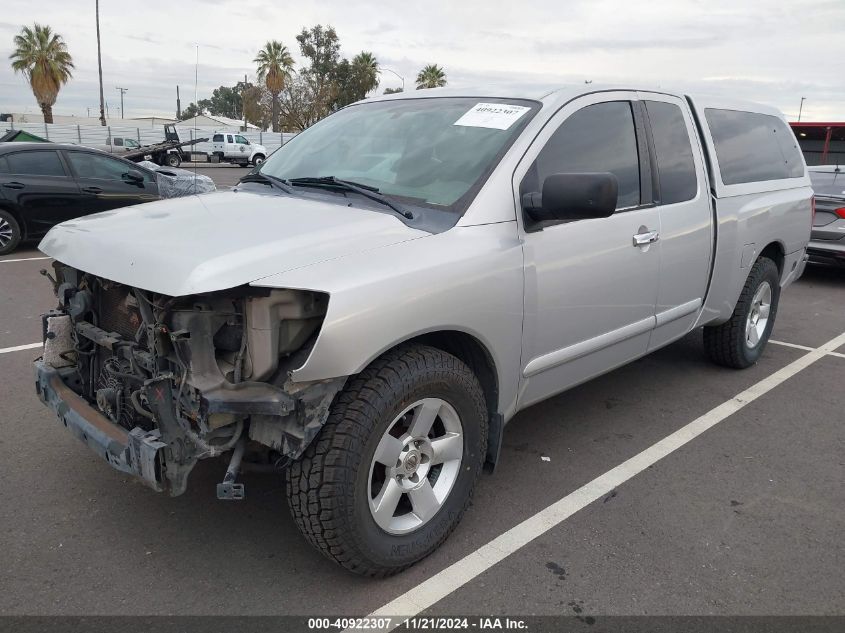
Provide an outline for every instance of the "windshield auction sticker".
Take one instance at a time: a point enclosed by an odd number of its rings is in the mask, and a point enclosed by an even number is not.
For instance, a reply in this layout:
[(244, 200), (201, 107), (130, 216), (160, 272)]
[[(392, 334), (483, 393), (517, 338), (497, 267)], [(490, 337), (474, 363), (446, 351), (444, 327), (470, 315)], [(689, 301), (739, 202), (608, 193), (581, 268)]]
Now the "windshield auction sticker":
[(473, 127), (480, 127), (506, 130), (531, 108), (517, 105), (494, 103), (478, 103), (457, 120), (454, 125)]

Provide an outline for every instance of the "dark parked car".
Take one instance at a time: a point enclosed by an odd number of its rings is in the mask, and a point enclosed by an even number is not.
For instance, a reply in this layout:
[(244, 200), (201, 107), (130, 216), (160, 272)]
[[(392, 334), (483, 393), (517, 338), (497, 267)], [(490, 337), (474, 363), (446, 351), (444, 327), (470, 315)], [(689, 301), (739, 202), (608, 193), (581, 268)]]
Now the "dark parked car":
[(808, 170), (815, 196), (815, 212), (811, 240), (808, 246), (809, 262), (819, 264), (845, 266), (845, 170), (839, 166), (810, 166)]
[(108, 155), (100, 151), (72, 145), (35, 143), (2, 143), (0, 147), (0, 255), (12, 252), (21, 240), (39, 238), (55, 225), (69, 219), (98, 212), (160, 199), (156, 173), (126, 160)]

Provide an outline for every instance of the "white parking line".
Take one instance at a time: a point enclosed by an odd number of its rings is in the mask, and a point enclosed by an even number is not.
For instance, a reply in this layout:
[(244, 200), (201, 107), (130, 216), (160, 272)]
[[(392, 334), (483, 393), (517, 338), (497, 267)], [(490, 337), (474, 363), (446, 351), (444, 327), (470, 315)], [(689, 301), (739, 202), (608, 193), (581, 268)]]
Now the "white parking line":
[(7, 263), (27, 261), (43, 260), (52, 259), (51, 257), (45, 257), (38, 257), (22, 258), (10, 259), (0, 260), (0, 263)]
[(5, 348), (0, 348), (0, 354), (2, 354), (36, 348), (41, 346), (44, 344), (39, 342), (40, 343), (34, 343), (23, 345)]
[[(775, 340), (770, 339), (769, 342), (776, 345), (783, 346), (806, 351), (811, 351), (815, 349), (811, 347)], [(845, 353), (840, 353), (833, 351), (825, 353), (828, 355), (840, 358), (845, 358)]]
[[(844, 333), (821, 346), (814, 349), (723, 403), (631, 458), (554, 503), (375, 611), (371, 616), (378, 617), (418, 615), (549, 530), (555, 527), (581, 509), (603, 497), (625, 482), (686, 444), (844, 344)], [(400, 620), (394, 620), (394, 628), (400, 624)]]
[(786, 342), (770, 339), (768, 342), (772, 344), (798, 349), (806, 351), (812, 351), (814, 348), (807, 346)]

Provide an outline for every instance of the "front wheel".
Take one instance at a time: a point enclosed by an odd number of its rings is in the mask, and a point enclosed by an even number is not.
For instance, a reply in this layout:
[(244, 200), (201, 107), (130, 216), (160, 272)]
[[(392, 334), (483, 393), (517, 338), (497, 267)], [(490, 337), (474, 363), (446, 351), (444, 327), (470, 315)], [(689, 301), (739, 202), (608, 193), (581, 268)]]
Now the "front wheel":
[(731, 368), (746, 368), (757, 362), (763, 351), (772, 331), (778, 306), (780, 289), (778, 266), (771, 260), (762, 256), (755, 263), (747, 279), (731, 317), (728, 321), (720, 325), (704, 328), (704, 342), (707, 355), (716, 363)]
[(306, 538), (326, 556), (351, 571), (366, 576), (381, 577), (396, 574), (434, 551), (455, 528), (468, 504), (486, 452), (487, 414), (483, 393), (476, 377), (464, 363), (439, 349), (423, 346), (404, 347), (385, 354), (348, 383), (337, 399), (325, 426), (303, 455), (289, 470), (287, 486), (289, 505), (295, 521)]
[(178, 154), (174, 153), (169, 153), (166, 157), (166, 163), (168, 167), (176, 168), (181, 165), (181, 160)]
[(252, 163), (255, 167), (259, 166), (263, 163), (265, 159), (264, 155), (260, 154), (256, 154), (252, 159)]

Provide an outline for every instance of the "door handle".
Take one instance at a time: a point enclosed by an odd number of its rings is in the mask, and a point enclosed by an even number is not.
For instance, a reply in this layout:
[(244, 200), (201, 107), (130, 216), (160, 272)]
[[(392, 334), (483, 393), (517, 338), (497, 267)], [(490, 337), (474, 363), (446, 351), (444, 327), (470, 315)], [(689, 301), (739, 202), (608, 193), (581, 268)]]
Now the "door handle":
[(102, 193), (103, 190), (101, 188), (94, 186), (90, 187), (86, 187), (82, 189), (83, 192), (88, 193), (97, 194)]
[(19, 182), (13, 181), (14, 182), (5, 183), (4, 182), (3, 187), (11, 189), (22, 189), (26, 186), (24, 184)]
[(635, 234), (633, 237), (633, 244), (635, 247), (644, 246), (659, 241), (659, 232), (656, 230)]

